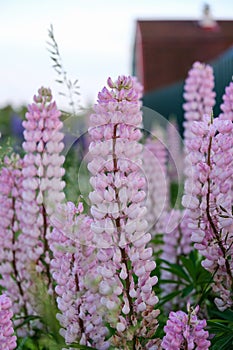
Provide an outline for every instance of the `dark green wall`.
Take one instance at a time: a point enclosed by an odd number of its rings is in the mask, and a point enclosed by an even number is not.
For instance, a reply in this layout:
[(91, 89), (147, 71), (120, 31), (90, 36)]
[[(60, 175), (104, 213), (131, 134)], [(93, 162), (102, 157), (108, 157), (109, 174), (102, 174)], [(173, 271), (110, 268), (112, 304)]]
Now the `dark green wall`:
[[(152, 92), (145, 94), (143, 98), (143, 105), (154, 110), (158, 112), (168, 119), (170, 115), (175, 115), (177, 119), (179, 127), (180, 133), (183, 134), (183, 129), (182, 125), (183, 121), (183, 111), (182, 106), (184, 102), (183, 95), (183, 91), (184, 81), (181, 81), (174, 84), (168, 86), (164, 88), (156, 90)], [(222, 102), (222, 95), (224, 94), (225, 88), (232, 81), (233, 69), (233, 47), (232, 47), (217, 59), (208, 63), (212, 66), (214, 70), (215, 80), (216, 104), (214, 108), (214, 115), (217, 116), (220, 112), (220, 105)], [(145, 125), (146, 129), (150, 127), (149, 125)]]

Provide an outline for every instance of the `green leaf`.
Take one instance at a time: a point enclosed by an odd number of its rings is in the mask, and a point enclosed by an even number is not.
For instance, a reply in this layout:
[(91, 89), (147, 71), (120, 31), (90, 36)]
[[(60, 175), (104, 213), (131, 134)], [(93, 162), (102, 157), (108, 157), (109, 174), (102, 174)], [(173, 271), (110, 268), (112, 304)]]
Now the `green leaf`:
[(218, 332), (216, 333), (223, 332), (225, 333), (230, 331), (232, 332), (232, 330), (230, 330), (228, 326), (225, 325), (218, 321), (212, 320), (208, 320), (210, 321), (207, 321), (208, 326), (210, 326), (211, 331)]
[(24, 348), (24, 346), (29, 338), (26, 336), (27, 337), (23, 338), (19, 345), (17, 346), (17, 350), (23, 350)]
[(178, 291), (173, 292), (166, 295), (165, 297), (161, 298), (160, 299), (158, 306), (159, 309), (162, 305), (171, 300), (178, 295), (181, 294), (181, 291), (178, 290)]
[(217, 310), (211, 310), (213, 315), (219, 316), (220, 317), (224, 319), (225, 320), (227, 320), (233, 322), (233, 311), (229, 309), (227, 310), (226, 310), (222, 312), (221, 312)]
[(190, 285), (188, 286), (182, 290), (182, 292), (181, 297), (185, 297), (190, 294), (193, 290), (194, 289), (193, 285)]
[(169, 271), (173, 274), (176, 275), (189, 282), (191, 282), (190, 278), (183, 268), (179, 265), (174, 263), (169, 263), (168, 261), (161, 259), (160, 259), (161, 261), (171, 267), (167, 268), (166, 268), (162, 265), (161, 264), (161, 269), (163, 269), (167, 271)]
[(176, 284), (180, 285), (180, 281), (171, 279), (159, 279), (159, 283), (162, 284)]
[(213, 344), (211, 349), (214, 350), (228, 350), (232, 349), (233, 339), (233, 334), (229, 335), (225, 335), (224, 333), (224, 335), (220, 337), (214, 342), (215, 337), (213, 338), (212, 343)]
[(183, 265), (187, 271), (194, 282), (196, 281), (197, 275), (197, 270), (195, 265), (191, 259), (189, 258), (184, 257), (186, 256), (180, 256), (180, 259)]
[(212, 283), (213, 279), (212, 275), (207, 271), (203, 268), (202, 269), (199, 274), (197, 278), (196, 283), (198, 285), (208, 284)]
[(212, 319), (207, 322), (210, 322), (213, 323), (211, 322), (216, 323), (224, 323), (229, 324), (229, 321), (228, 320), (218, 319)]

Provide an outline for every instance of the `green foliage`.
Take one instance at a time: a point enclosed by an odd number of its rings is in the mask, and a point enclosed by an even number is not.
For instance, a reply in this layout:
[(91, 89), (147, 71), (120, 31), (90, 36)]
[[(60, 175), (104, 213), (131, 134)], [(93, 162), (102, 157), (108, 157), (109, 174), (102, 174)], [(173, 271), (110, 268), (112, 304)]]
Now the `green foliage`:
[(180, 209), (182, 209), (182, 203), (183, 190), (184, 184), (182, 183), (175, 182), (171, 182), (170, 185), (170, 204), (171, 208)]
[(65, 170), (64, 181), (66, 182), (66, 186), (64, 190), (66, 195), (66, 200), (71, 201), (76, 204), (81, 199), (84, 205), (84, 211), (89, 212), (88, 195), (91, 189), (91, 185), (89, 183), (89, 173), (87, 167), (86, 161), (81, 162), (80, 154), (82, 154), (82, 145), (76, 144), (71, 148), (66, 157), (64, 165)]
[[(18, 349), (33, 350), (54, 350), (61, 349), (66, 346), (63, 337), (59, 334), (60, 325), (56, 317), (58, 311), (55, 300), (53, 295), (48, 294), (48, 288), (42, 276), (34, 271), (32, 274), (34, 285), (33, 289), (30, 290), (37, 302), (37, 311), (40, 316), (31, 316), (25, 317), (16, 329), (16, 330), (24, 325), (28, 324), (29, 328), (34, 331), (33, 337), (18, 338)], [(38, 321), (38, 319), (43, 326), (40, 330), (37, 326), (33, 321)]]
[(12, 119), (13, 115), (17, 115), (18, 118), (22, 120), (23, 120), (27, 109), (26, 106), (22, 106), (18, 108), (14, 108), (14, 107), (10, 105), (6, 105), (6, 106), (0, 109), (0, 131), (3, 137), (7, 137), (11, 136), (12, 138), (12, 127), (11, 122), (12, 124)]
[(201, 264), (202, 258), (198, 252), (195, 248), (188, 256), (180, 256), (178, 263), (171, 263), (165, 260), (160, 259), (160, 263), (161, 269), (165, 270), (170, 272), (174, 278), (164, 280), (160, 279), (160, 288), (162, 288), (161, 285), (169, 283), (170, 284), (174, 284), (178, 286), (177, 290), (165, 296), (160, 298), (160, 306), (161, 306), (169, 301), (172, 301), (173, 298), (178, 296), (182, 298), (192, 297), (193, 303), (200, 305), (208, 296), (211, 290), (210, 286), (212, 281), (212, 277), (210, 273), (203, 268)]
[(3, 136), (9, 136), (11, 131), (11, 124), (10, 126), (11, 117), (14, 112), (14, 110), (12, 106), (10, 105), (8, 105), (1, 109), (0, 110), (0, 131)]
[(180, 289), (175, 292), (160, 299), (160, 303), (163, 304), (174, 297), (178, 295), (182, 298), (193, 295), (192, 296), (195, 302), (200, 305), (205, 298), (207, 298), (211, 290), (210, 285), (212, 281), (212, 277), (210, 273), (203, 268), (201, 264), (202, 258), (198, 252), (194, 248), (188, 256), (179, 256), (179, 262), (175, 264), (169, 262), (161, 259), (162, 264), (161, 267), (163, 269), (170, 272), (176, 278), (169, 280), (160, 280), (160, 285), (167, 283), (171, 283), (179, 285)]
[(211, 350), (226, 350), (233, 349), (233, 310), (229, 309), (222, 312), (213, 308), (208, 309), (211, 319), (207, 322), (208, 326), (208, 329), (210, 334), (214, 335), (213, 339), (211, 340), (212, 346), (211, 345)]
[[(176, 286), (172, 292), (160, 297), (158, 307), (161, 311), (159, 318), (159, 326), (155, 336), (162, 338), (164, 334), (163, 328), (166, 323), (166, 313), (164, 307), (168, 301), (172, 304), (172, 310), (176, 312), (176, 301), (177, 297), (181, 300), (191, 301), (193, 305), (200, 305), (200, 316), (208, 319), (207, 324), (211, 342), (210, 350), (228, 350), (233, 349), (233, 310), (229, 309), (223, 312), (219, 311), (214, 303), (214, 294), (212, 293), (211, 286), (213, 276), (201, 266), (202, 258), (200, 254), (195, 249), (187, 256), (180, 256), (177, 264), (174, 264), (161, 259), (158, 261), (160, 268), (170, 272), (173, 278), (164, 280), (160, 279), (159, 282), (160, 290), (162, 290), (164, 284), (169, 284)], [(186, 302), (184, 302), (184, 312), (186, 307)]]
[(0, 144), (0, 170), (4, 165), (4, 159), (7, 155), (9, 157), (11, 156), (13, 152), (13, 148), (12, 141), (9, 137), (6, 141)]

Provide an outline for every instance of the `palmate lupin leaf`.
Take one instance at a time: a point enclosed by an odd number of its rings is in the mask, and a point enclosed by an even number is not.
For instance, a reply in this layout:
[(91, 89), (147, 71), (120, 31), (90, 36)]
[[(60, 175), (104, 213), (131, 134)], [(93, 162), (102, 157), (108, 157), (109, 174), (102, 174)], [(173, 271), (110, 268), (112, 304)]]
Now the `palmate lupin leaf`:
[(165, 260), (161, 259), (160, 260), (164, 265), (160, 267), (164, 270), (168, 271), (175, 277), (175, 280), (169, 279), (166, 280), (160, 279), (160, 285), (170, 283), (182, 286), (180, 290), (174, 292), (174, 295), (171, 293), (161, 298), (160, 299), (160, 305), (162, 305), (168, 301), (179, 295), (183, 298), (191, 295), (195, 290), (195, 295), (198, 296), (197, 303), (199, 305), (207, 298), (209, 293), (211, 289), (211, 285), (213, 276), (203, 268), (201, 264), (202, 258), (195, 249), (187, 256), (179, 256), (179, 263), (171, 263)]
[(60, 90), (59, 95), (66, 97), (69, 99), (69, 105), (72, 110), (72, 112), (75, 116), (77, 113), (77, 109), (76, 109), (79, 105), (79, 99), (76, 98), (80, 95), (79, 90), (78, 81), (76, 78), (73, 82), (69, 79), (68, 79), (66, 70), (64, 68), (62, 60), (57, 42), (54, 35), (53, 25), (50, 25), (50, 27), (48, 30), (49, 41), (47, 41), (48, 48), (47, 46), (47, 48), (50, 54), (50, 57), (53, 63), (52, 66), (54, 70), (55, 70), (59, 77), (56, 80), (57, 83), (65, 86), (67, 93), (63, 92), (65, 91), (61, 91)]
[(233, 311), (230, 309), (223, 311), (223, 312), (210, 307), (209, 312), (210, 319), (211, 320), (207, 321), (209, 333), (215, 335), (211, 341), (212, 345), (211, 350), (226, 350), (233, 349)]
[(233, 333), (232, 326), (233, 326), (232, 322), (228, 323), (224, 322), (224, 320), (211, 320), (206, 323), (208, 323), (209, 333), (215, 334), (214, 338), (211, 340), (212, 345), (211, 349), (216, 350), (228, 350), (233, 349)]

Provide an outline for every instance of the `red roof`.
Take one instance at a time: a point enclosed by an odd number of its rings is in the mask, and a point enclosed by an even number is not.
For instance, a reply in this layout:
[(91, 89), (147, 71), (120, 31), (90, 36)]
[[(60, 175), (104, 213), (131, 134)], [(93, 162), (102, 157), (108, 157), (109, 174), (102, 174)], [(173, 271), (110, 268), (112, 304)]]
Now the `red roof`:
[(135, 73), (143, 84), (145, 93), (167, 85), (185, 78), (194, 61), (208, 62), (216, 58), (226, 50), (233, 45), (233, 21), (217, 21), (218, 26), (211, 29), (200, 27), (197, 21), (183, 20), (137, 20), (134, 58), (135, 62)]

